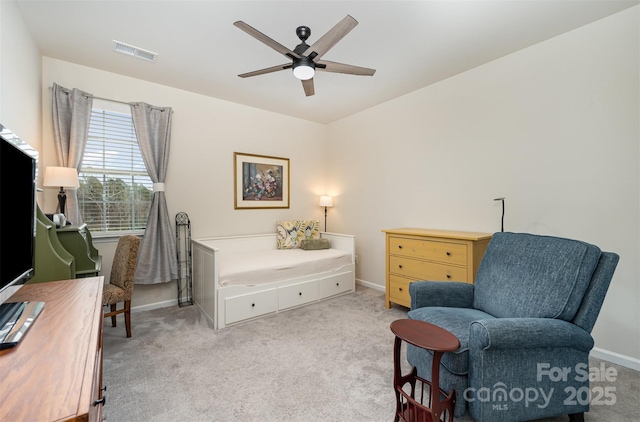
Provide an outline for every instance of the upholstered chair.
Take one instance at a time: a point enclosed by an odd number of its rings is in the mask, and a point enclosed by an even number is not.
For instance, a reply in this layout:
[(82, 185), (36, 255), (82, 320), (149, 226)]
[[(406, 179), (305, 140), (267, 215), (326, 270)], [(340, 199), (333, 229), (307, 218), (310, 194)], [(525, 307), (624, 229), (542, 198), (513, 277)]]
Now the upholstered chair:
[[(432, 281), (410, 283), (411, 308), (408, 317), (437, 325), (451, 332), (459, 339), (461, 346), (456, 352), (445, 353), (440, 364), (440, 386), (446, 391), (455, 390), (457, 399), (454, 415), (461, 416), (467, 413), (477, 422), (521, 421), (569, 415), (569, 420), (582, 422), (589, 409), (589, 353), (595, 344), (591, 334), (619, 259), (618, 254), (601, 251), (598, 247), (584, 242), (556, 237), (517, 233), (494, 233), (478, 269), (475, 284)], [(408, 344), (407, 361), (417, 367), (418, 375), (430, 380), (432, 353)]]
[[(104, 286), (103, 297), (103, 305), (110, 305), (110, 312), (104, 314), (104, 317), (111, 317), (113, 327), (116, 327), (116, 315), (124, 313), (126, 330), (127, 337), (131, 337), (131, 320), (130, 315), (131, 301), (134, 283), (134, 276), (136, 268), (139, 248), (140, 244), (140, 238), (134, 235), (123, 235), (119, 239), (116, 249), (110, 276), (109, 284)], [(123, 301), (123, 308), (117, 309), (116, 305)]]

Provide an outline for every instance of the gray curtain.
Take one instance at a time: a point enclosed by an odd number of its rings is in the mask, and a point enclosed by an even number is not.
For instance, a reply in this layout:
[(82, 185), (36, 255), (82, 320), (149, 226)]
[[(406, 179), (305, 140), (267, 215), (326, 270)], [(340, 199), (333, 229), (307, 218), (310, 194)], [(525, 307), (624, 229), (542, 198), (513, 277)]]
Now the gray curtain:
[[(79, 171), (87, 139), (93, 99), (92, 95), (77, 89), (68, 89), (53, 83), (53, 126), (55, 147), (59, 166), (75, 168)], [(68, 220), (77, 225), (84, 223), (79, 208), (76, 189), (67, 190), (66, 216)]]
[(154, 192), (144, 237), (141, 243), (134, 282), (140, 284), (150, 284), (163, 283), (178, 279), (178, 267), (175, 240), (175, 233), (172, 233), (172, 227), (167, 208), (164, 185), (168, 163), (169, 153), (172, 109), (168, 107), (157, 107), (144, 103), (131, 103), (131, 109), (135, 130), (142, 155), (149, 175), (154, 184)]

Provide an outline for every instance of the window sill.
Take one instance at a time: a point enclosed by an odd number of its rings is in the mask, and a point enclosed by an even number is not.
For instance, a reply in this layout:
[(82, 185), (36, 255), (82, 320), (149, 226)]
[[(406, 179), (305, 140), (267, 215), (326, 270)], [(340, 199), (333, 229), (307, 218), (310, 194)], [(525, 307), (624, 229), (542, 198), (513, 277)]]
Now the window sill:
[(138, 230), (136, 231), (108, 232), (101, 232), (91, 233), (93, 243), (109, 243), (117, 241), (120, 237), (124, 235), (131, 234), (144, 238), (145, 230)]

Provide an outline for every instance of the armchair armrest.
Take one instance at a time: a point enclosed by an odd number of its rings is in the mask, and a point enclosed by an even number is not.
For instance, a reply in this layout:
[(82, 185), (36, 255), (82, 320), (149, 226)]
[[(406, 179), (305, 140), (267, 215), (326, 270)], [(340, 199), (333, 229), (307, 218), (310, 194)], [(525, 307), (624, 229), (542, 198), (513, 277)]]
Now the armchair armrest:
[(411, 299), (411, 309), (426, 307), (446, 307), (471, 308), (473, 304), (474, 285), (461, 282), (418, 281), (410, 283), (409, 287), (409, 291)]
[(475, 321), (471, 323), (470, 330), (470, 337), (469, 341), (470, 347), (479, 348), (483, 350), (492, 349), (519, 349), (553, 347), (568, 347), (588, 352), (594, 347), (594, 341), (589, 333), (575, 324), (562, 320), (542, 318), (497, 318)]

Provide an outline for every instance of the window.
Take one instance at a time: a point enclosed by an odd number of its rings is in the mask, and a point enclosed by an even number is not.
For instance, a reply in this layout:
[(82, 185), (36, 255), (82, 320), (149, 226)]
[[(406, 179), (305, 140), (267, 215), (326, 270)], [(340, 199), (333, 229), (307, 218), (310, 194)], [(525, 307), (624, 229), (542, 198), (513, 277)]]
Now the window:
[(153, 184), (147, 172), (136, 138), (132, 117), (128, 108), (116, 111), (96, 107), (101, 104), (95, 99), (91, 117), (87, 142), (79, 174), (80, 184), (78, 191), (78, 201), (84, 221), (93, 233), (109, 233), (137, 231), (145, 229), (150, 206), (153, 195)]

